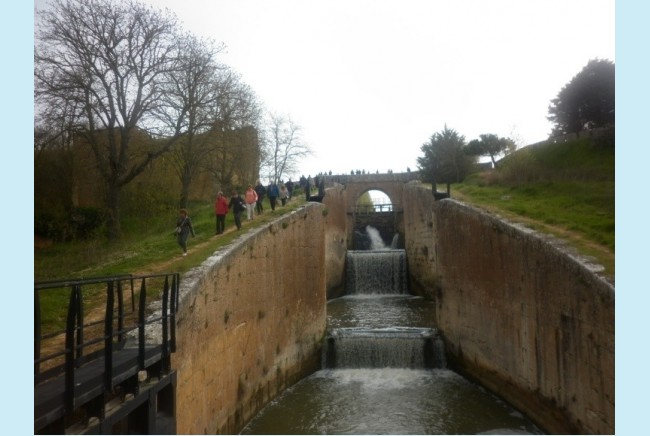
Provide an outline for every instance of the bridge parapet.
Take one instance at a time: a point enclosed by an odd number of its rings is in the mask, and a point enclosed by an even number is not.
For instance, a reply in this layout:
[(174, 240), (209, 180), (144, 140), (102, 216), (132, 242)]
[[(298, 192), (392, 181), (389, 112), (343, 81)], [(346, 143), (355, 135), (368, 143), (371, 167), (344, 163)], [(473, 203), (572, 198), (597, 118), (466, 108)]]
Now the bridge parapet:
[[(363, 193), (372, 190), (377, 190), (386, 194), (390, 198), (390, 212), (401, 212), (402, 196), (403, 186), (410, 182), (419, 181), (419, 172), (407, 172), (403, 173), (365, 174), (321, 176), (323, 182), (330, 187), (336, 184), (344, 185), (347, 193), (347, 213), (354, 215), (357, 213), (366, 213), (358, 208), (366, 207), (357, 205), (357, 201)], [(378, 210), (375, 204), (372, 212), (379, 211), (384, 212), (389, 211), (389, 207), (383, 207)]]
[(388, 182), (405, 183), (415, 180), (419, 180), (420, 176), (418, 171), (413, 172), (397, 173), (366, 174), (334, 175), (329, 175), (321, 176), (326, 184), (337, 183), (345, 185), (351, 183), (384, 183)]

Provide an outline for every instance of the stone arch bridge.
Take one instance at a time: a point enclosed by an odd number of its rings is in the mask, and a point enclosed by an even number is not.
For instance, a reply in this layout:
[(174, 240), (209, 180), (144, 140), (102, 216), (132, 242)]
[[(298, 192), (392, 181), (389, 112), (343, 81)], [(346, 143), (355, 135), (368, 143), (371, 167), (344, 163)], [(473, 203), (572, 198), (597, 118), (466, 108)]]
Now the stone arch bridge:
[[(348, 240), (348, 249), (369, 249), (366, 233), (366, 226), (370, 225), (378, 230), (385, 244), (390, 246), (396, 235), (400, 235), (396, 238), (398, 248), (403, 248), (404, 238), (403, 211), (403, 193), (405, 184), (419, 179), (419, 172), (408, 172), (404, 173), (393, 173), (322, 176), (325, 187), (332, 187), (338, 184), (344, 186), (347, 221), (346, 225)], [(371, 190), (376, 190), (386, 194), (391, 203), (387, 204), (370, 206), (366, 205), (359, 205), (358, 201), (363, 194)]]

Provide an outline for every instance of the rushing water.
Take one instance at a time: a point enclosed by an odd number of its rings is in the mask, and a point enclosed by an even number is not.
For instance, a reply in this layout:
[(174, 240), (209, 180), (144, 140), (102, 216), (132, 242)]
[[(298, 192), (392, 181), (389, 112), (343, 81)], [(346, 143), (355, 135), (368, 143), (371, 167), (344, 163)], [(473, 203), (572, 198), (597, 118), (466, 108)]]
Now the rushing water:
[[(378, 279), (373, 286), (388, 286), (371, 290), (362, 283), (375, 278), (391, 264), (390, 274), (404, 274), (396, 269), (405, 266), (405, 262), (385, 259), (378, 260), (376, 267), (366, 266), (354, 269), (355, 279), (348, 282), (348, 295), (328, 302), (328, 331), (323, 354), (323, 369), (300, 381), (273, 400), (243, 429), (242, 434), (534, 434), (543, 434), (530, 420), (487, 390), (446, 368), (443, 345), (433, 322), (434, 305), (429, 301), (403, 293), (404, 289), (392, 286), (402, 279)], [(359, 253), (362, 262), (371, 261), (366, 253)], [(402, 256), (396, 249), (391, 255)]]
[(535, 434), (540, 433), (525, 417), (483, 389), (448, 369), (419, 370), (390, 368), (392, 369), (351, 369), (321, 370), (290, 388), (270, 404), (244, 429), (243, 434), (463, 434)]
[(348, 251), (346, 258), (346, 289), (349, 294), (370, 294), (374, 296), (381, 294), (387, 295), (408, 293), (407, 279), (406, 258), (405, 250), (380, 250), (368, 251), (361, 250), (357, 251)]
[(436, 368), (444, 368), (446, 364), (444, 357), (444, 344), (434, 329), (410, 328), (398, 328), (393, 327), (378, 329), (349, 328), (332, 330), (325, 342), (323, 368), (408, 368), (413, 369)]
[[(324, 368), (292, 386), (267, 405), (243, 430), (242, 434), (488, 434), (543, 434), (530, 420), (503, 401), (480, 386), (444, 367), (418, 369), (404, 368), (326, 368), (324, 355)], [(374, 298), (363, 296), (345, 296), (328, 302), (328, 330), (344, 336), (361, 326), (357, 333), (379, 330), (380, 334), (397, 326), (405, 326), (410, 323), (421, 331), (434, 328), (431, 317), (432, 303), (421, 298), (410, 296), (382, 296)], [(409, 329), (394, 328), (400, 335)], [(353, 361), (354, 356), (344, 357)], [(433, 366), (444, 366), (443, 362)]]

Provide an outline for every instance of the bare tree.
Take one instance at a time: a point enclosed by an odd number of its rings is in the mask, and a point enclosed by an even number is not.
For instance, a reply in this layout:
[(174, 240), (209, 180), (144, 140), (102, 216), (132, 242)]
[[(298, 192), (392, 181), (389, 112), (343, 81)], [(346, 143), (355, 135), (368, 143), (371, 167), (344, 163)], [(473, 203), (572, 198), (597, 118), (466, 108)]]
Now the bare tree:
[(98, 169), (105, 184), (105, 201), (108, 217), (108, 237), (115, 240), (120, 234), (120, 191), (147, 167), (151, 161), (168, 150), (173, 142), (152, 143), (146, 152), (133, 150), (132, 140), (138, 128), (152, 132), (161, 126), (155, 112), (163, 100), (163, 80), (175, 67), (177, 19), (168, 12), (157, 10), (136, 1), (114, 2), (110, 0), (54, 0), (47, 9), (39, 13), (39, 28), (35, 50), (35, 99), (38, 107), (54, 107), (64, 105), (78, 109), (74, 116), (76, 136), (91, 148), (96, 160)]
[(179, 39), (176, 68), (169, 72), (164, 87), (163, 101), (156, 112), (168, 134), (172, 138), (180, 136), (172, 153), (173, 161), (181, 186), (180, 207), (187, 207), (190, 189), (193, 181), (203, 167), (203, 163), (211, 151), (209, 146), (210, 138), (209, 133), (218, 115), (218, 105), (220, 89), (219, 82), (219, 71), (221, 67), (216, 62), (216, 56), (223, 48), (222, 44), (218, 46), (210, 40), (202, 40), (189, 34)]
[(274, 183), (278, 183), (286, 174), (291, 174), (297, 170), (297, 166), (300, 160), (312, 153), (311, 149), (305, 144), (304, 144), (300, 135), (301, 128), (287, 116), (275, 114), (271, 114), (267, 135), (264, 168), (268, 171), (270, 178)]
[(217, 185), (223, 190), (230, 190), (237, 185), (250, 184), (259, 172), (261, 152), (260, 148), (259, 129), (261, 110), (255, 95), (248, 85), (242, 82), (239, 76), (229, 69), (221, 69), (218, 84), (219, 88), (216, 117), (209, 135), (210, 158), (207, 165), (207, 169), (212, 175)]

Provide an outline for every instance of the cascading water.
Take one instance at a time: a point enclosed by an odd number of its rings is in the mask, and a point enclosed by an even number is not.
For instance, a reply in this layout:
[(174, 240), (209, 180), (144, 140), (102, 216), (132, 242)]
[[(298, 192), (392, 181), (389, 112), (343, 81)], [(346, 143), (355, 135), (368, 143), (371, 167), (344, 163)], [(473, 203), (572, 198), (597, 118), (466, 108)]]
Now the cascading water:
[[(424, 368), (444, 367), (444, 346), (435, 329), (431, 328), (420, 328), (391, 325), (383, 328), (368, 328), (364, 327), (330, 328), (324, 351), (324, 367), (329, 368)], [(350, 297), (366, 296), (365, 306), (371, 306), (369, 301), (388, 296), (409, 296), (406, 257), (405, 250), (390, 249), (385, 246), (379, 232), (371, 226), (367, 226), (366, 230), (372, 249), (348, 251), (346, 257), (346, 294)]]
[(399, 235), (397, 232), (393, 237), (391, 244), (391, 249), (397, 249), (398, 247), (399, 239)]
[(354, 240), (353, 246), (358, 250), (384, 250), (397, 249), (399, 242), (399, 233), (395, 233), (392, 238), (388, 246), (379, 231), (379, 230), (372, 226), (367, 225), (363, 232), (355, 229), (353, 241)]
[(346, 256), (346, 294), (408, 294), (406, 257), (405, 250), (358, 250), (348, 252)]
[(370, 241), (370, 250), (379, 250), (386, 249), (386, 246), (378, 230), (373, 227), (368, 225), (366, 228), (366, 232), (368, 237)]
[(348, 252), (347, 267), (346, 296), (328, 301), (328, 331), (323, 349), (323, 369), (304, 379), (288, 389), (271, 402), (242, 430), (242, 434), (543, 434), (540, 430), (524, 416), (479, 386), (446, 368), (443, 342), (433, 322), (434, 303), (408, 294), (405, 251), (382, 249)]
[(369, 329), (361, 328), (348, 328), (334, 329), (328, 336), (324, 352), (324, 368), (406, 368), (417, 369), (445, 367), (444, 350), (444, 344), (435, 329), (398, 327), (398, 328)]

